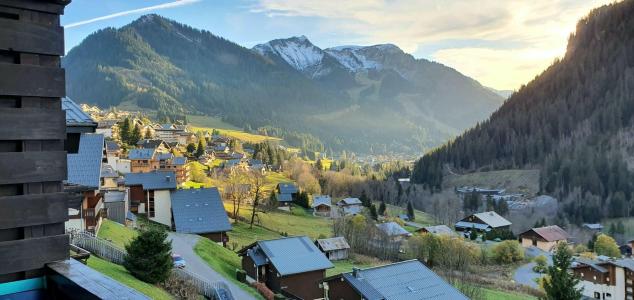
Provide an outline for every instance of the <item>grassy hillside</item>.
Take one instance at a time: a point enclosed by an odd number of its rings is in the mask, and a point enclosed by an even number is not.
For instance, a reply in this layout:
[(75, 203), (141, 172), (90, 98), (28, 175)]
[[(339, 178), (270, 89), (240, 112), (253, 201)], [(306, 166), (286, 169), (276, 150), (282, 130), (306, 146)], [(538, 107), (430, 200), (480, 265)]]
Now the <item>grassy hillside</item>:
[(134, 238), (138, 233), (134, 230), (126, 227), (116, 222), (106, 219), (104, 219), (97, 235), (99, 238), (104, 239), (110, 241), (114, 244), (122, 248)]
[(517, 169), (513, 170), (504, 170), (468, 173), (463, 175), (457, 174), (453, 174), (445, 176), (443, 182), (443, 187), (451, 189), (455, 187), (468, 186), (477, 186), (493, 188), (503, 188), (512, 193), (522, 193), (531, 195), (535, 195), (539, 190), (540, 171), (535, 169)]
[(194, 126), (213, 128), (219, 129), (236, 130), (240, 130), (240, 128), (225, 122), (221, 119), (217, 117), (207, 116), (191, 115), (187, 115), (188, 123)]

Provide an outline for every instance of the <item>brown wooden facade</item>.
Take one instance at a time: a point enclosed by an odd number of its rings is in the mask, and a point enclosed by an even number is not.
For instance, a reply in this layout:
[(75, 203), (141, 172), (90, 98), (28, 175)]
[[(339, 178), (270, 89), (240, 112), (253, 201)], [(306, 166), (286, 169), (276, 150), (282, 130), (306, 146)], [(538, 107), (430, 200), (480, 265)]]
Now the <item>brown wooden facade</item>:
[(364, 299), (342, 276), (336, 276), (327, 279), (323, 282), (328, 285), (328, 299), (333, 300), (343, 300)]
[(62, 193), (62, 181), (67, 178), (66, 155), (64, 150), (65, 128), (65, 117), (61, 107), (61, 97), (65, 97), (65, 84), (64, 71), (60, 65), (60, 56), (64, 54), (63, 29), (60, 25), (60, 15), (68, 1), (0, 0), (0, 208), (0, 283), (43, 276), (46, 263), (69, 258), (69, 242), (64, 230), (64, 223), (68, 218), (68, 204), (66, 194)]

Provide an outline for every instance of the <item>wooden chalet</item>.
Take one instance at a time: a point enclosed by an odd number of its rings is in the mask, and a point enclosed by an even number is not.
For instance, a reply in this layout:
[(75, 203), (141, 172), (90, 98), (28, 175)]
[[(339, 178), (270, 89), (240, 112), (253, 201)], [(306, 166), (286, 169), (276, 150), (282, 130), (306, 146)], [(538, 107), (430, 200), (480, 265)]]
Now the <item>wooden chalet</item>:
[(171, 227), (172, 223), (171, 200), (170, 191), (175, 190), (177, 186), (175, 178), (175, 173), (171, 172), (157, 172), (146, 173), (131, 173), (125, 174), (125, 186), (129, 187), (130, 212), (144, 214), (151, 220), (165, 225)]
[(225, 247), (229, 239), (226, 233), (232, 229), (218, 189), (214, 188), (195, 189), (182, 189), (171, 191), (171, 206), (173, 223), (172, 226), (177, 232), (197, 234), (224, 245)]
[(0, 299), (148, 299), (145, 296), (74, 260), (69, 259), (70, 250), (69, 237), (65, 232), (64, 224), (68, 219), (68, 207), (69, 195), (63, 191), (63, 181), (67, 179), (67, 149), (79, 145), (79, 139), (75, 140), (81, 133), (69, 132), (71, 139), (66, 138), (65, 114), (62, 108), (62, 99), (65, 95), (65, 74), (61, 66), (60, 56), (64, 55), (64, 31), (60, 24), (60, 17), (70, 0), (0, 0), (0, 100), (0, 233)]
[(313, 196), (313, 202), (311, 203), (311, 207), (313, 210), (313, 215), (321, 216), (326, 217), (330, 217), (332, 213), (332, 205), (333, 207), (332, 201), (330, 196), (324, 195), (317, 195)]
[(486, 232), (494, 229), (501, 230), (510, 230), (510, 226), (512, 223), (493, 211), (488, 211), (490, 212), (485, 212), (473, 214), (466, 217), (456, 223), (455, 226), (456, 231), (467, 232), (474, 230), (478, 232)]
[(326, 256), (329, 260), (333, 261), (347, 259), (349, 255), (349, 251), (350, 247), (348, 243), (344, 237), (333, 237), (335, 238), (320, 239), (316, 240), (315, 244)]
[(308, 237), (301, 237), (292, 237), (256, 242), (242, 249), (238, 253), (242, 258), (242, 268), (246, 271), (247, 275), (256, 281), (264, 283), (269, 289), (276, 293), (280, 293), (292, 299), (321, 299), (325, 294), (321, 282), (325, 277), (326, 269), (335, 267), (328, 259), (312, 242)]
[(568, 233), (557, 225), (551, 225), (553, 226), (548, 226), (536, 228), (533, 228), (524, 232), (519, 235), (520, 242), (523, 247), (536, 247), (544, 251), (551, 251), (555, 248), (558, 243), (562, 242), (566, 242), (569, 237)]

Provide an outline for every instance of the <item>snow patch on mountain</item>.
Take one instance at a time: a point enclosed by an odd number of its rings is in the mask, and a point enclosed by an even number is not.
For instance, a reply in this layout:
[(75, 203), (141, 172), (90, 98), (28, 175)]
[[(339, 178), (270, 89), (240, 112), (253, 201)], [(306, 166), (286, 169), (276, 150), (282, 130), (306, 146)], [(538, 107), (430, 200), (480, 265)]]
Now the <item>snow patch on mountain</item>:
[(324, 56), (323, 50), (315, 46), (304, 36), (281, 40), (274, 40), (264, 44), (256, 45), (253, 49), (263, 55), (270, 53), (277, 54), (290, 65), (297, 70), (302, 71), (313, 66), (320, 64)]
[(333, 47), (324, 50), (341, 64), (349, 70), (353, 72), (357, 72), (361, 70), (374, 69), (379, 69), (383, 66), (378, 62), (370, 59), (364, 55), (362, 50), (368, 47), (352, 46), (341, 46), (339, 47)]

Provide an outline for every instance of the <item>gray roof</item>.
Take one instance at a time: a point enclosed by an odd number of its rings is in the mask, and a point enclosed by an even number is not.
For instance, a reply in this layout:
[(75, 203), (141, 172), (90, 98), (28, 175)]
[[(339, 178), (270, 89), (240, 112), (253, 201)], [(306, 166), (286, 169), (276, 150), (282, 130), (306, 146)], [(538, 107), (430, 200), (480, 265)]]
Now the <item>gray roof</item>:
[(163, 143), (165, 147), (170, 148), (162, 139), (142, 139), (135, 144), (141, 148), (148, 149), (153, 149), (159, 147)]
[(231, 230), (231, 226), (219, 193), (217, 188), (190, 189), (182, 189), (171, 192), (172, 209), (176, 231), (186, 233), (200, 233), (223, 232)]
[(489, 228), (490, 226), (486, 224), (476, 223), (460, 221), (455, 224), (455, 227), (460, 228), (469, 229), (474, 228), (480, 230), (485, 230)]
[(332, 251), (336, 250), (349, 249), (350, 247), (348, 243), (344, 237), (332, 237), (334, 238), (323, 239), (319, 239), (316, 241), (320, 248), (324, 251)]
[(345, 215), (355, 215), (361, 213), (362, 208), (359, 206), (344, 206), (343, 209), (343, 211)]
[(332, 205), (331, 197), (326, 195), (317, 195), (313, 197), (313, 202), (311, 205), (312, 208), (314, 208), (320, 205), (325, 205), (331, 207)]
[(138, 148), (136, 149), (131, 149), (128, 154), (128, 158), (130, 159), (141, 160), (151, 160), (155, 152), (155, 149), (142, 149)]
[(411, 233), (406, 230), (398, 224), (395, 222), (388, 222), (384, 223), (376, 224), (376, 225), (379, 229), (389, 236), (411, 235)]
[(125, 192), (117, 191), (109, 191), (105, 193), (104, 194), (104, 202), (108, 203), (115, 202), (121, 202), (125, 201)]
[(294, 183), (286, 182), (284, 183), (280, 183), (278, 184), (279, 192), (283, 194), (291, 194), (299, 192), (297, 187)]
[(424, 227), (424, 229), (428, 232), (432, 234), (443, 235), (451, 235), (449, 236), (457, 235), (451, 228), (445, 225), (435, 225), (437, 226), (432, 226)]
[(341, 205), (360, 205), (363, 203), (357, 198), (346, 198), (341, 200), (336, 204)]
[(172, 164), (175, 165), (185, 165), (187, 161), (187, 158), (185, 157), (174, 157), (172, 160)]
[(127, 220), (136, 221), (137, 219), (136, 215), (133, 213), (128, 211), (126, 215), (126, 218)]
[(105, 143), (107, 152), (108, 151), (116, 151), (120, 150), (120, 147), (117, 142), (113, 141), (106, 141)]
[(142, 185), (144, 190), (155, 190), (176, 189), (177, 184), (176, 181), (176, 177), (174, 172), (167, 172), (163, 171), (159, 172), (155, 171), (156, 172), (140, 173), (129, 173), (125, 174), (125, 186)]
[(629, 258), (625, 258), (623, 259), (619, 259), (612, 262), (614, 264), (620, 267), (628, 269), (634, 272), (634, 259)]
[(277, 196), (277, 200), (280, 202), (292, 202), (292, 195), (290, 194), (278, 194)]
[(602, 230), (603, 228), (604, 227), (600, 224), (596, 223), (592, 224), (588, 223), (584, 223), (583, 226), (584, 227), (591, 229), (598, 230)]
[(171, 153), (159, 153), (156, 158), (159, 160), (168, 160), (173, 158), (175, 156)]
[(100, 186), (100, 174), (103, 155), (104, 140), (104, 136), (101, 134), (81, 133), (78, 152), (76, 153), (67, 154), (67, 166), (68, 174), (67, 183), (71, 184), (97, 188)]
[(488, 211), (490, 212), (485, 212), (474, 214), (474, 216), (475, 216), (487, 224), (494, 228), (506, 226), (510, 226), (512, 223), (493, 211)]
[(305, 236), (299, 237), (292, 237), (263, 241), (258, 241), (257, 245), (279, 273), (283, 276), (307, 272), (332, 268), (334, 266), (328, 259), (312, 242), (309, 238)]
[(119, 176), (119, 174), (115, 171), (113, 167), (107, 164), (102, 164), (101, 169), (101, 177), (104, 178), (118, 178)]
[(62, 100), (62, 108), (65, 112), (66, 118), (66, 126), (92, 126), (96, 127), (97, 123), (87, 114), (83, 111), (79, 105), (78, 105), (68, 97), (64, 97)]
[(356, 276), (351, 272), (342, 274), (343, 278), (359, 293), (366, 299), (371, 300), (407, 300), (440, 299), (465, 300), (469, 299), (459, 291), (417, 260), (410, 260), (366, 269), (356, 270)]

